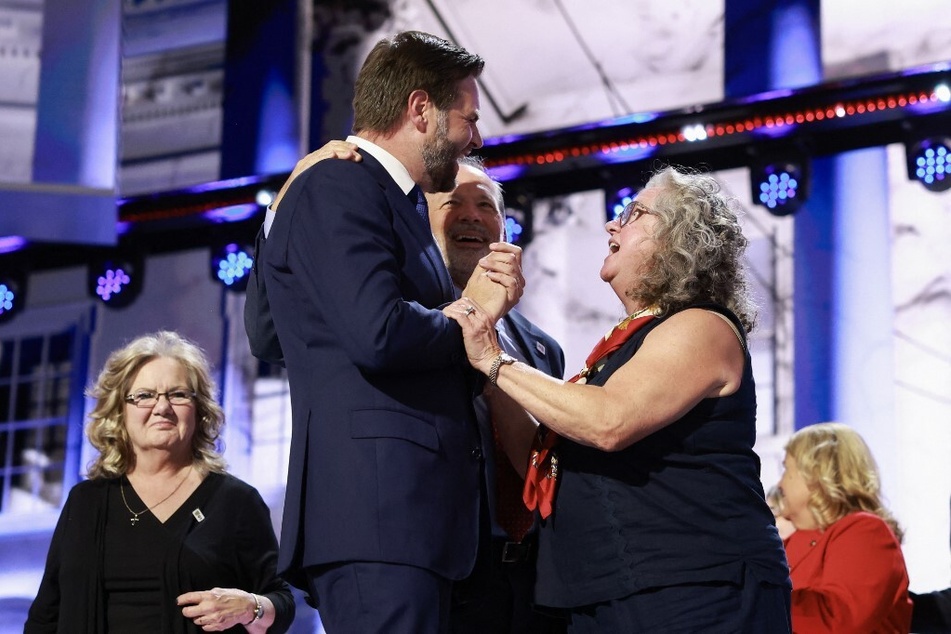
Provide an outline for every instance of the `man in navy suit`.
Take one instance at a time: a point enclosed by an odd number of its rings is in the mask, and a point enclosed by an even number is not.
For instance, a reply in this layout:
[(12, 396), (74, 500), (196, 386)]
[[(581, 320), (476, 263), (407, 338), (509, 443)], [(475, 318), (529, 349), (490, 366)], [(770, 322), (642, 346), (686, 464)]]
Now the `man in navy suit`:
[[(484, 392), (474, 399), (485, 462), (484, 480), (486, 497), (478, 558), (473, 574), (453, 586), (450, 630), (455, 634), (482, 634), (486, 632), (510, 632), (514, 634), (554, 634), (565, 631), (565, 621), (533, 611), (537, 527), (533, 517), (521, 501), (522, 480), (512, 462), (525, 462), (527, 456), (507, 456), (493, 422), (514, 415), (524, 415), (520, 407), (500, 391), (487, 384)], [(460, 291), (464, 288), (482, 258), (490, 254), (490, 243), (505, 238), (504, 201), (501, 186), (488, 175), (478, 158), (461, 158), (455, 188), (449, 193), (426, 193), (430, 225), (454, 284)], [(506, 352), (555, 377), (564, 376), (564, 353), (555, 340), (513, 309), (497, 323), (500, 340), (506, 347)], [(298, 175), (321, 160), (334, 158), (362, 161), (356, 145), (340, 141), (332, 141), (300, 160), (272, 206), (275, 211), (288, 186)], [(500, 518), (499, 514), (511, 516), (514, 505), (523, 516), (520, 527)]]
[[(325, 161), (304, 171), (290, 183), (265, 240), (259, 240), (255, 284), (249, 286), (246, 326), (253, 351), (258, 357), (286, 364), (290, 386), (293, 426), (279, 566), (287, 581), (310, 592), (327, 632), (447, 632), (452, 582), (468, 576), (476, 560), (483, 451), (472, 407), (474, 387), (458, 326), (441, 311), (456, 294), (429, 227), (418, 191), (450, 190), (454, 186), (458, 158), (481, 145), (477, 122), (479, 103), (477, 81), (483, 59), (436, 37), (409, 31), (378, 43), (364, 63), (355, 86), (353, 141), (360, 149), (362, 161)], [(498, 317), (505, 315), (521, 294), (519, 249), (498, 243), (467, 282), (464, 293)]]
[[(508, 455), (503, 438), (508, 431), (503, 419), (510, 416), (525, 416), (524, 411), (500, 390), (487, 383), (475, 403), (485, 458), (485, 484), (487, 497), (478, 560), (472, 575), (454, 586), (451, 616), (451, 631), (455, 634), (509, 633), (514, 634), (553, 634), (564, 631), (566, 622), (534, 611), (533, 604), (537, 528), (532, 513), (525, 508), (521, 498), (522, 478), (513, 466), (525, 467), (528, 455)], [(463, 289), (482, 258), (490, 253), (489, 244), (505, 237), (504, 201), (500, 185), (487, 174), (478, 159), (461, 159), (455, 188), (452, 192), (427, 194), (430, 224), (456, 288)], [(557, 378), (564, 374), (564, 353), (556, 341), (517, 311), (512, 310), (496, 323), (500, 343), (507, 353)], [(511, 445), (527, 446), (529, 441), (516, 442)]]

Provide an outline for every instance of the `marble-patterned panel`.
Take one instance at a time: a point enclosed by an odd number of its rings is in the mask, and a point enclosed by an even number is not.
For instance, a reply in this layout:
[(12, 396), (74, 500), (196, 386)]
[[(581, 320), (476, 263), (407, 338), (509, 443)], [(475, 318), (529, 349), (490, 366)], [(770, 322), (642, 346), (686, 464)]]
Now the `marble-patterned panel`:
[(32, 166), (35, 142), (36, 120), (36, 106), (39, 87), (41, 45), (42, 41), (42, 5), (0, 3), (0, 138), (4, 140), (0, 147), (0, 181), (11, 183), (28, 183), (32, 178)]
[(868, 0), (837, 0), (821, 2), (822, 52), (827, 79), (839, 77), (898, 70), (938, 62), (951, 61), (951, 20), (948, 15), (949, 4), (942, 0), (905, 0), (901, 2), (876, 1), (872, 11)]
[(532, 2), (511, 2), (507, 0), (400, 0), (392, 3), (393, 17), (366, 41), (368, 47), (381, 37), (404, 28), (415, 28), (450, 38), (486, 59), (486, 70), (481, 80), (483, 87), (483, 135), (494, 136), (558, 128), (639, 112), (664, 110), (720, 100), (723, 95), (723, 1), (677, 0), (661, 3), (645, 0), (536, 0)]
[(580, 371), (588, 354), (600, 338), (624, 316), (624, 309), (609, 285), (600, 280), (599, 271), (604, 258), (608, 253), (608, 235), (604, 228), (606, 218), (604, 193), (599, 190), (562, 197), (536, 200), (533, 211), (533, 241), (524, 249), (523, 260), (526, 290), (517, 308), (559, 341), (566, 354), (566, 373), (569, 377)]
[(894, 307), (895, 391), (895, 420), (898, 436), (897, 454), (901, 477), (896, 496), (889, 501), (906, 530), (906, 538), (903, 546), (913, 590), (924, 591), (948, 586), (951, 557), (948, 547), (951, 518), (948, 513), (951, 493), (951, 325), (951, 259), (948, 255), (948, 245), (951, 241), (951, 192), (933, 193), (906, 177), (904, 146), (894, 144), (888, 148), (891, 223), (893, 236), (892, 268)]

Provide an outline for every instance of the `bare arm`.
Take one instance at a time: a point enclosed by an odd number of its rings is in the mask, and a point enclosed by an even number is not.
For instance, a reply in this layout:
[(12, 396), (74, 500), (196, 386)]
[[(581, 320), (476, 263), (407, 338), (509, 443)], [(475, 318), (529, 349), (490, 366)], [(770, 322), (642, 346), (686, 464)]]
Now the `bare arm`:
[[(636, 355), (616, 372), (603, 386), (582, 385), (554, 379), (522, 363), (501, 366), (498, 375), (498, 386), (536, 418), (563, 437), (607, 451), (620, 450), (677, 420), (703, 399), (729, 395), (739, 388), (745, 361), (745, 356), (735, 334), (727, 323), (714, 313), (693, 309), (676, 314), (650, 333)], [(466, 316), (465, 307), (473, 303), (470, 298), (464, 298), (446, 309), (446, 313), (460, 323), (464, 333), (470, 364), (487, 375), (500, 350), (488, 330), (492, 328), (489, 318), (482, 310)]]
[(537, 430), (537, 422), (519, 404), (497, 387), (486, 383), (483, 394), (487, 404), (492, 421), (496, 424), (505, 453), (513, 467), (520, 477), (524, 477), (533, 438)]

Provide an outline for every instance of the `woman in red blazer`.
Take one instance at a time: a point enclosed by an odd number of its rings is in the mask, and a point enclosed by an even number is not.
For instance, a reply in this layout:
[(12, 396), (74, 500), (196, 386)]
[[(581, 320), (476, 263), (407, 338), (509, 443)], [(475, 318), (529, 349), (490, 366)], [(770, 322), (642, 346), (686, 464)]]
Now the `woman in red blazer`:
[(860, 435), (844, 424), (823, 423), (804, 428), (793, 435), (787, 445), (781, 486), (784, 515), (797, 529), (785, 542), (792, 583), (792, 623), (795, 634), (830, 632), (838, 634), (909, 633), (912, 606), (908, 593), (909, 580), (900, 545), (902, 530), (880, 500), (880, 479), (873, 457)]

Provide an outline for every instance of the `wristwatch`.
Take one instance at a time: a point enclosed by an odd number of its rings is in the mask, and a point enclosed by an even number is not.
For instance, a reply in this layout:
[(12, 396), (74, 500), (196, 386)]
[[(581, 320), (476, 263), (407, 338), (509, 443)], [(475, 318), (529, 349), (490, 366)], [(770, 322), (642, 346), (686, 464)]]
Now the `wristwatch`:
[(488, 375), (488, 379), (491, 384), (496, 385), (497, 383), (499, 369), (503, 365), (510, 365), (516, 362), (518, 360), (503, 351), (502, 350), (493, 362)]

